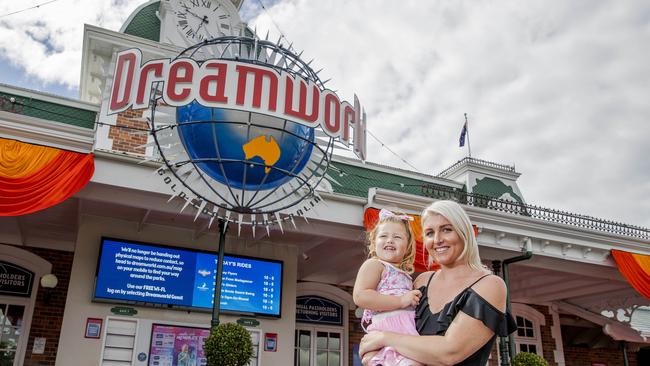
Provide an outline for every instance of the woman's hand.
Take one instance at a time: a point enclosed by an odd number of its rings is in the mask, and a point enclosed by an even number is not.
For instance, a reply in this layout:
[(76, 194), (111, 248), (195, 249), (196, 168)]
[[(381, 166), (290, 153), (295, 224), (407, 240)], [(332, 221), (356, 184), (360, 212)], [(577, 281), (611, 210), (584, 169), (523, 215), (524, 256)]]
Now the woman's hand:
[(386, 333), (379, 331), (371, 331), (362, 338), (360, 342), (359, 353), (360, 357), (363, 359), (366, 353), (374, 351), (378, 351), (386, 345)]
[(421, 291), (419, 290), (412, 290), (400, 296), (400, 303), (402, 308), (405, 308), (413, 306), (417, 306), (419, 302), (422, 295)]

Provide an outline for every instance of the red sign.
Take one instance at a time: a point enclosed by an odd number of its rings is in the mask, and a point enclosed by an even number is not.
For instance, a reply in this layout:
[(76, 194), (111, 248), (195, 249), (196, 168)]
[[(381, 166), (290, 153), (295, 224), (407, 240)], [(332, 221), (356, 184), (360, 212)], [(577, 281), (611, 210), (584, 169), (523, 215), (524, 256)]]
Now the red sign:
[[(118, 53), (108, 109), (108, 114), (115, 114), (131, 108), (136, 110), (148, 108), (153, 84), (162, 82), (162, 101), (170, 106), (177, 107), (187, 105), (194, 100), (206, 107), (226, 108), (258, 113), (291, 121), (310, 127), (321, 127), (326, 134), (348, 145), (353, 142), (355, 152), (361, 160), (365, 160), (366, 150), (366, 118), (358, 99), (355, 94), (354, 104), (341, 100), (333, 91), (326, 89), (322, 90), (313, 82), (291, 74), (266, 66), (230, 60), (210, 59), (198, 64), (195, 60), (188, 58), (150, 60), (142, 65), (142, 52), (138, 49), (128, 49)], [(350, 142), (350, 128), (355, 131)]]
[(264, 336), (264, 351), (271, 352), (276, 352), (277, 350), (277, 333), (265, 333)]
[(85, 338), (99, 339), (101, 336), (101, 331), (103, 320), (99, 318), (87, 318), (87, 320), (85, 330)]

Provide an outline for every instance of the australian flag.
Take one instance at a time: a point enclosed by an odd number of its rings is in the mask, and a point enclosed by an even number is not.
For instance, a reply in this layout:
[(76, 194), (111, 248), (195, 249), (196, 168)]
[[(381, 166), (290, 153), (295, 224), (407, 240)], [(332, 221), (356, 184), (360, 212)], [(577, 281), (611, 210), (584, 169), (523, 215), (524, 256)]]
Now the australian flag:
[(462, 129), (459, 140), (459, 147), (463, 147), (465, 143), (465, 139), (467, 132), (467, 122), (465, 122)]

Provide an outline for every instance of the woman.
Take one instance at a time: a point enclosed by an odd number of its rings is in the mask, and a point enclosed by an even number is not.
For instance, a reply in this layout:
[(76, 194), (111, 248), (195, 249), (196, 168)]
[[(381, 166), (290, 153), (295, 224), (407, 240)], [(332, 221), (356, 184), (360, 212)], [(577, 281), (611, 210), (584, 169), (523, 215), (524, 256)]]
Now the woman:
[(422, 212), (423, 242), (431, 260), (435, 261), (440, 267), (439, 271), (422, 273), (414, 282), (414, 287), (422, 290), (422, 297), (416, 309), (416, 323), (419, 336), (408, 336), (386, 332), (371, 332), (361, 340), (360, 353), (362, 357), (367, 353), (389, 346), (406, 357), (430, 365), (485, 366), (497, 336), (505, 336), (517, 329), (511, 314), (506, 314), (506, 286), (500, 277), (494, 275), (482, 265), (478, 252), (478, 246), (470, 220), (460, 205), (452, 201), (436, 201)]

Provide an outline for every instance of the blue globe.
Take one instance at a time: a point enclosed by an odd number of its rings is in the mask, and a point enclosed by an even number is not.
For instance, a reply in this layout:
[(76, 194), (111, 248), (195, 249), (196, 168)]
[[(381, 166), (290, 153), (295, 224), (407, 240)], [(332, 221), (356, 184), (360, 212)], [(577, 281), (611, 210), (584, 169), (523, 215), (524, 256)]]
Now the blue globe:
[(266, 190), (278, 187), (285, 183), (301, 172), (309, 160), (313, 149), (314, 135), (314, 128), (255, 113), (250, 117), (252, 124), (247, 124), (249, 112), (204, 107), (195, 101), (185, 106), (177, 108), (176, 115), (180, 137), (187, 153), (201, 171), (220, 183), (239, 189), (252, 190)]

